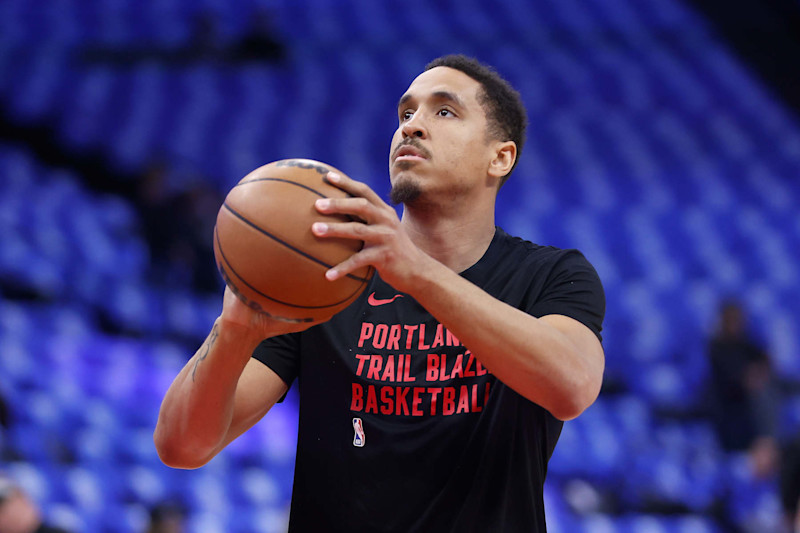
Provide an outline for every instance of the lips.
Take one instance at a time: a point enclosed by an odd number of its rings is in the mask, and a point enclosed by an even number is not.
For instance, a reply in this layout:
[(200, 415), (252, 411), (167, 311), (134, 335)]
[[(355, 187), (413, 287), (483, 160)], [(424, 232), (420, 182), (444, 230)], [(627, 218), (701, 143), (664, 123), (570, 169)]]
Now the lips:
[(420, 147), (415, 146), (409, 143), (409, 144), (400, 145), (395, 151), (394, 157), (394, 161), (406, 161), (426, 159), (430, 156), (425, 149)]
[(415, 148), (411, 146), (407, 145), (400, 148), (396, 154), (396, 158), (407, 156), (420, 157), (424, 157), (420, 151)]

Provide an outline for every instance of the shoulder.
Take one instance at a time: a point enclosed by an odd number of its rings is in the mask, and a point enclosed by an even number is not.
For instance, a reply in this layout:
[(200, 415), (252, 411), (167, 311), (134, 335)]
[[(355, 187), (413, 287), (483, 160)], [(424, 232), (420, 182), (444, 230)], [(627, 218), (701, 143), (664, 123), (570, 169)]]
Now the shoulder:
[(564, 249), (552, 246), (537, 244), (523, 238), (510, 235), (498, 228), (503, 245), (505, 259), (510, 260), (523, 261), (527, 264), (542, 267), (549, 267), (559, 270), (578, 270), (589, 269), (594, 272), (594, 268), (582, 252), (576, 249)]
[(599, 338), (605, 311), (605, 294), (599, 275), (586, 257), (578, 250), (539, 245), (523, 239), (504, 234), (502, 260), (496, 271), (506, 271), (515, 282), (515, 287), (522, 290), (523, 295), (519, 307), (537, 317), (554, 314), (569, 316), (587, 325)]

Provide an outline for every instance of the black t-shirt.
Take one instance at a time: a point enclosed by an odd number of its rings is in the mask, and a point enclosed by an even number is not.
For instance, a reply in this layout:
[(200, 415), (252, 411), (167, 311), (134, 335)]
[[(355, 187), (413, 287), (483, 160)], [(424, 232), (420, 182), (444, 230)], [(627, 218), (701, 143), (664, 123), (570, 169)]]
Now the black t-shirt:
[[(329, 321), (301, 333), (264, 340), (253, 355), (271, 368), (289, 385), (298, 377), (300, 389), (299, 433), (290, 523), (290, 532), (378, 531), (395, 532), (545, 532), (543, 486), (548, 463), (561, 431), (562, 422), (500, 382), (455, 337), (410, 296), (399, 293), (376, 275), (360, 299)], [(510, 236), (499, 228), (483, 258), (460, 275), (495, 297), (536, 317), (552, 314), (566, 315), (584, 323), (599, 337), (606, 304), (602, 286), (594, 269), (578, 251), (539, 246)]]

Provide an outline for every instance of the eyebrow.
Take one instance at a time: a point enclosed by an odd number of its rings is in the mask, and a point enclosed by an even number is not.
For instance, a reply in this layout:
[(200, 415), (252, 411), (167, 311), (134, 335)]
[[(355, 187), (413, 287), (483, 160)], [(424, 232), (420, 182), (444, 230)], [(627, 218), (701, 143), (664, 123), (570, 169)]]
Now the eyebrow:
[[(437, 91), (431, 94), (433, 99), (441, 101), (448, 101), (453, 103), (459, 107), (464, 107), (462, 100), (455, 93), (448, 91)], [(400, 99), (397, 106), (399, 108), (415, 97), (410, 93), (405, 93)]]

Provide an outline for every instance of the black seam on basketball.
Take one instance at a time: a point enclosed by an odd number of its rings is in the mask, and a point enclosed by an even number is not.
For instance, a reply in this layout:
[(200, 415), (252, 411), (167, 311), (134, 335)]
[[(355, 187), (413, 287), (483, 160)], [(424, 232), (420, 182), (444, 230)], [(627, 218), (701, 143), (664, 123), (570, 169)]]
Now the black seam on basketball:
[(293, 323), (305, 323), (314, 321), (313, 317), (294, 318), (279, 316), (268, 312), (261, 307), (258, 303), (253, 301), (245, 296), (231, 278), (227, 270), (230, 270), (238, 278), (247, 283), (244, 279), (235, 272), (227, 259), (222, 252), (221, 243), (218, 236), (218, 229), (215, 224), (214, 231), (214, 238), (218, 248), (221, 261), (217, 261), (217, 267), (226, 284), (235, 295), (249, 307), (272, 318)]
[(313, 188), (296, 182), (294, 181), (281, 178), (274, 178), (269, 177), (265, 178), (256, 178), (243, 182), (237, 184), (234, 188), (244, 185), (256, 182), (265, 181), (275, 181), (294, 185), (305, 189), (316, 194), (322, 198), (326, 198), (326, 196)]
[(286, 302), (270, 296), (262, 292), (253, 286), (235, 270), (225, 255), (218, 233), (215, 227), (215, 235), (220, 255), (230, 272), (240, 280), (250, 289), (261, 296), (277, 303), (291, 307), (303, 309), (326, 309), (331, 307), (335, 307), (344, 303), (353, 298), (367, 280), (365, 280), (349, 295), (345, 298), (337, 302), (329, 304), (314, 306), (297, 304)]
[[(334, 267), (313, 256), (297, 248), (250, 221), (231, 207), (225, 202), (222, 206), (243, 222), (259, 232), (279, 243), (302, 256), (328, 269)], [(369, 281), (365, 278), (349, 273), (345, 275), (352, 279), (363, 282)]]
[[(241, 182), (234, 186), (234, 188), (239, 186), (262, 181), (275, 181), (295, 185), (305, 189), (323, 198), (329, 198), (312, 187), (311, 187), (298, 183), (294, 181), (281, 178), (274, 178), (269, 177), (265, 178), (255, 178)], [(351, 221), (364, 222), (363, 220), (356, 216), (344, 214), (346, 215), (342, 215)], [(349, 198), (354, 198), (355, 196), (343, 190)], [(330, 184), (326, 177), (323, 177), (323, 182)]]

